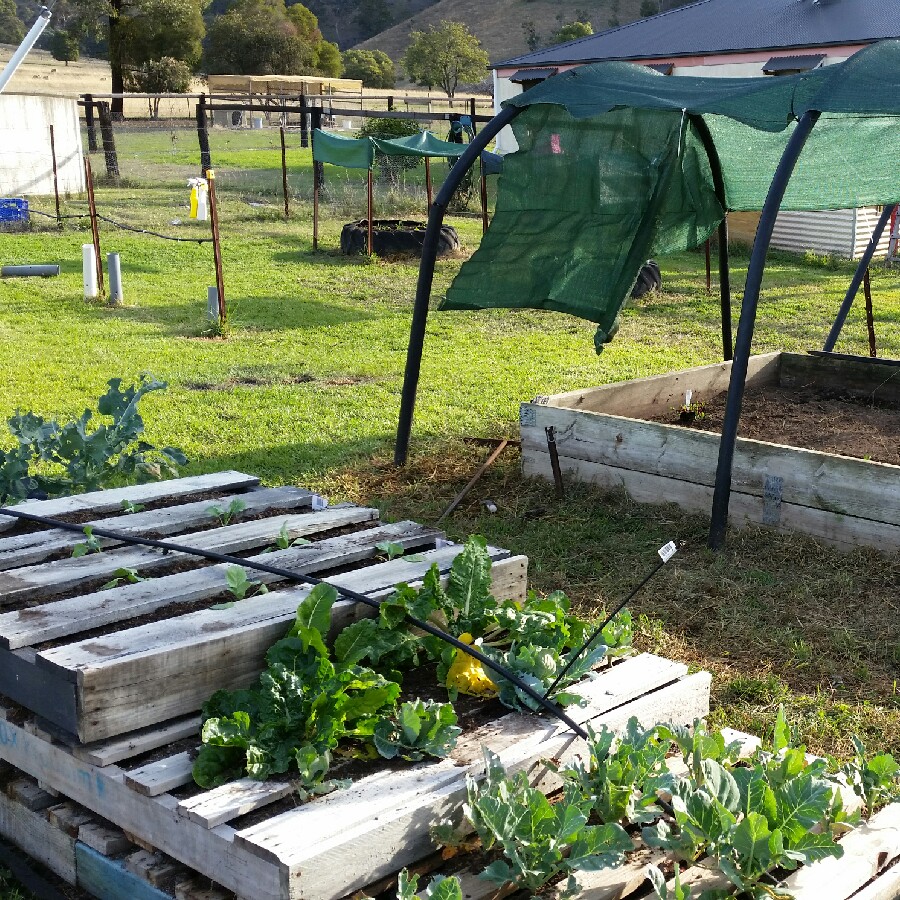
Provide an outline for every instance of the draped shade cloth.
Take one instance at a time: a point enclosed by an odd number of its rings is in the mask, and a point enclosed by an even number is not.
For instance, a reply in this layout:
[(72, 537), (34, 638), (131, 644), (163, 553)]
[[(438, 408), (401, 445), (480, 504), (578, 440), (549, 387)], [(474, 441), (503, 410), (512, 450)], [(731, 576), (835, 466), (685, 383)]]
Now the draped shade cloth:
[(344, 137), (315, 129), (313, 133), (313, 157), (315, 161), (351, 168), (372, 168), (376, 152), (391, 156), (459, 158), (466, 149), (466, 145), (443, 141), (426, 131), (410, 136), (393, 139), (381, 139), (365, 137), (356, 139)]
[[(646, 258), (698, 246), (713, 233), (728, 210), (761, 210), (779, 160), (799, 118), (808, 110), (822, 113), (797, 164), (781, 208), (795, 210), (839, 209), (900, 202), (900, 181), (896, 169), (896, 137), (900, 113), (900, 41), (884, 41), (862, 50), (842, 63), (789, 76), (746, 78), (665, 77), (644, 66), (615, 62), (582, 66), (547, 80), (504, 104), (523, 108), (512, 125), (520, 150), (506, 156), (498, 188), (496, 213), (478, 251), (462, 266), (441, 308), (529, 307), (563, 311), (598, 323), (597, 352), (616, 330), (617, 317)], [(699, 134), (705, 122), (723, 173), (724, 198), (716, 196), (710, 158)]]

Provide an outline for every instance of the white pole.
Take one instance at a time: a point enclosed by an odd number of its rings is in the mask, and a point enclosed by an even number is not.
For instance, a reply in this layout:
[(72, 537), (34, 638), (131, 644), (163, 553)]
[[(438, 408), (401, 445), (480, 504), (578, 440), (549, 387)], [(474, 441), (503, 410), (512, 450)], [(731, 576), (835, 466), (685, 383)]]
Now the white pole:
[(49, 23), (51, 16), (50, 10), (46, 7), (42, 7), (35, 22), (12, 57), (0, 75), (0, 94), (4, 90), (24, 58), (32, 48)]
[(93, 244), (82, 244), (83, 268), (83, 274), (84, 296), (86, 300), (95, 299), (99, 296), (96, 269), (95, 253)]
[(121, 304), (123, 301), (123, 293), (120, 262), (120, 256), (118, 252), (112, 252), (107, 254), (110, 293), (109, 300), (110, 304)]

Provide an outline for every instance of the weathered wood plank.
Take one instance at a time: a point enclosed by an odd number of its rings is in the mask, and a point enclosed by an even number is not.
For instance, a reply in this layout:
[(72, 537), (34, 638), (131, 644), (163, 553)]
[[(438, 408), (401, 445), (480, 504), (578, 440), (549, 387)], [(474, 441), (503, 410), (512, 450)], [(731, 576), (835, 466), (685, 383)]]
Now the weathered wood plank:
[(125, 773), (124, 782), (138, 792), (147, 796), (156, 796), (190, 782), (192, 778), (192, 771), (193, 761), (190, 754), (185, 751), (145, 765)]
[[(123, 501), (145, 504), (167, 499), (218, 490), (248, 488), (259, 484), (259, 478), (234, 471), (214, 473), (91, 492), (51, 500), (37, 501), (25, 501), (16, 506), (17, 511), (48, 517), (63, 517), (77, 513), (88, 512), (102, 514), (120, 511)], [(0, 531), (10, 530), (17, 524), (15, 519), (0, 516)]]
[[(780, 503), (778, 525), (769, 525), (764, 499), (732, 491), (729, 509), (729, 524), (738, 527), (748, 524), (764, 524), (787, 533), (804, 532), (841, 548), (868, 546), (893, 553), (900, 544), (900, 530), (897, 526), (786, 503)], [(707, 486), (560, 456), (561, 471), (577, 480), (612, 490), (624, 489), (637, 502), (650, 504), (675, 503), (687, 511), (710, 513), (713, 489)], [(549, 454), (526, 450), (523, 454), (523, 473), (528, 476), (552, 479)]]
[(6, 785), (5, 792), (11, 799), (27, 809), (35, 812), (47, 809), (57, 803), (56, 797), (40, 788), (34, 780), (29, 778), (18, 778)]
[(214, 872), (217, 881), (241, 896), (258, 900), (285, 900), (286, 884), (277, 868), (267, 864), (233, 843), (231, 830), (224, 826), (211, 830), (202, 829), (177, 813), (175, 798), (151, 798), (140, 795), (124, 784), (121, 773), (113, 766), (98, 768), (75, 758), (64, 749), (47, 743), (8, 721), (0, 721), (0, 757), (40, 781), (51, 783), (66, 796), (90, 809), (129, 832), (142, 835), (155, 847), (198, 871)]
[(123, 861), (111, 859), (85, 844), (78, 842), (75, 848), (75, 855), (78, 886), (101, 900), (171, 900), (171, 895), (151, 885), (141, 877), (129, 871)]
[[(778, 478), (781, 502), (900, 526), (900, 466), (747, 439), (737, 438), (732, 476), (732, 491), (764, 499), (773, 478)], [(556, 444), (560, 456), (707, 486), (714, 486), (720, 439), (719, 434), (636, 419), (548, 407), (534, 409), (533, 425), (521, 426), (523, 453), (547, 452), (545, 427), (552, 425), (556, 430)], [(778, 509), (769, 502), (769, 518), (777, 519)]]
[(891, 868), (857, 893), (853, 895), (852, 900), (898, 900), (900, 896), (900, 864), (895, 863)]
[[(227, 564), (220, 564), (99, 591), (0, 615), (0, 645), (12, 648), (30, 646), (64, 637), (73, 637), (84, 631), (93, 631), (100, 627), (151, 613), (170, 605), (197, 601), (220, 594), (226, 587)], [(257, 561), (309, 574), (328, 568), (334, 561), (345, 557), (348, 564), (370, 557), (376, 552), (375, 544), (384, 538), (415, 546), (440, 536), (440, 532), (407, 522), (370, 529), (334, 538), (314, 541), (311, 545), (249, 556), (248, 561)], [(334, 524), (364, 526), (375, 518), (375, 510), (353, 508), (333, 508), (320, 522), (323, 531), (338, 527)], [(248, 570), (248, 578), (271, 585), (284, 580), (278, 576)], [(315, 532), (306, 531), (313, 538)]]
[[(155, 549), (133, 547), (110, 550), (94, 554), (28, 566), (0, 573), (0, 604), (8, 604), (17, 600), (36, 599), (70, 590), (84, 584), (111, 577), (118, 568), (131, 568), (142, 574), (164, 570), (185, 559), (186, 554), (174, 552), (165, 554)], [(291, 539), (324, 529), (322, 522), (344, 523), (348, 516), (360, 514), (355, 507), (330, 509), (298, 515), (279, 516), (182, 535), (178, 542), (191, 548), (232, 554), (263, 547), (273, 542), (284, 527)], [(377, 519), (377, 510), (368, 514)], [(341, 527), (335, 523), (329, 527)]]
[[(229, 495), (213, 500), (206, 500), (126, 515), (92, 520), (84, 524), (117, 531), (123, 534), (160, 537), (178, 534), (186, 529), (216, 522), (209, 512), (211, 506), (227, 507), (233, 501), (239, 500), (246, 505), (241, 515), (258, 514), (279, 510), (297, 510), (311, 507), (313, 494), (308, 491), (291, 487), (282, 487)], [(0, 538), (0, 570), (41, 562), (51, 555), (68, 552), (78, 543), (84, 541), (84, 535), (62, 529), (49, 529), (40, 531)], [(99, 537), (100, 544), (105, 548), (119, 546), (123, 542)]]
[(34, 651), (29, 648), (14, 651), (0, 650), (0, 694), (29, 708), (34, 712), (73, 734), (78, 724), (76, 686), (60, 673), (39, 669), (35, 663), (36, 657)]
[(785, 886), (797, 900), (820, 900), (825, 897), (841, 900), (850, 897), (890, 863), (900, 857), (900, 803), (895, 803), (883, 809), (869, 819), (867, 823), (844, 836), (840, 842), (845, 851), (841, 859), (828, 858), (800, 868), (786, 879)]
[(136, 851), (124, 860), (125, 868), (145, 882), (171, 895), (174, 891), (175, 883), (178, 878), (187, 874), (183, 866), (174, 860), (156, 851), (149, 851), (141, 849)]
[(782, 353), (779, 383), (785, 387), (802, 387), (810, 384), (872, 400), (894, 403), (900, 401), (900, 380), (895, 363), (867, 358), (852, 359), (836, 355), (814, 355)]
[(75, 851), (75, 840), (71, 837), (53, 826), (42, 813), (29, 810), (0, 792), (0, 834), (36, 860), (42, 863), (69, 883), (74, 884), (76, 880)]
[(158, 726), (153, 726), (105, 741), (86, 745), (73, 747), (72, 752), (77, 758), (102, 768), (186, 738), (200, 736), (201, 718), (197, 715), (192, 715), (187, 717), (170, 721)]
[[(652, 416), (684, 402), (684, 395), (687, 390), (693, 390), (695, 399), (709, 398), (727, 390), (730, 380), (731, 362), (722, 362), (667, 374), (614, 383), (593, 388), (572, 391), (550, 396), (543, 405), (592, 411), (624, 416)], [(762, 386), (777, 383), (781, 354), (775, 352), (751, 357), (749, 362), (747, 381), (748, 386)], [(523, 404), (529, 407), (536, 404)]]
[[(78, 680), (79, 715), (78, 734), (82, 741), (97, 740), (193, 712), (217, 689), (246, 687), (253, 683), (260, 672), (266, 650), (284, 634), (308, 588), (298, 587), (254, 597), (227, 609), (208, 609), (103, 636), (99, 639), (70, 644), (38, 655), (42, 662), (56, 670), (74, 673)], [(421, 562), (407, 562), (400, 559), (327, 578), (331, 583), (364, 592), (390, 591), (400, 581), (421, 579), (433, 561), (445, 572), (462, 548), (455, 545), (423, 554)], [(346, 601), (335, 604), (334, 623), (346, 624), (363, 615), (373, 615), (372, 609), (358, 609), (358, 604)], [(494, 559), (505, 557), (507, 551), (491, 550)]]
[(92, 821), (80, 826), (77, 837), (79, 842), (88, 846), (104, 856), (113, 856), (133, 849), (133, 845), (129, 842), (122, 830), (105, 821)]
[(205, 828), (212, 828), (267, 805), (292, 794), (293, 786), (290, 782), (258, 781), (247, 778), (243, 778), (182, 801), (178, 805), (178, 811)]

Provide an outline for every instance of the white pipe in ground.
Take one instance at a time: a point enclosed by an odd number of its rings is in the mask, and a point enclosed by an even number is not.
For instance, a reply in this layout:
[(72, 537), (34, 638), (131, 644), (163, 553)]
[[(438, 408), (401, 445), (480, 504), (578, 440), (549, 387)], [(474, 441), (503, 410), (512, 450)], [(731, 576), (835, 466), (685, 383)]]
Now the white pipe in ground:
[(96, 270), (96, 258), (93, 244), (82, 244), (84, 296), (86, 300), (91, 299), (96, 299), (99, 293)]
[(107, 255), (110, 294), (109, 301), (112, 304), (121, 304), (123, 301), (123, 293), (120, 260), (120, 256), (118, 252), (112, 252)]

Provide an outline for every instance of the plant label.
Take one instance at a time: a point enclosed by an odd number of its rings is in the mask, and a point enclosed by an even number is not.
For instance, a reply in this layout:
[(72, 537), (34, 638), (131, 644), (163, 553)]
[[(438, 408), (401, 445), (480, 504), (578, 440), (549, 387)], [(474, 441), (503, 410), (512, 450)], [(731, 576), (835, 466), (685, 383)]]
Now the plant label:
[(667, 563), (677, 552), (677, 546), (672, 540), (658, 550), (658, 553), (663, 563)]

